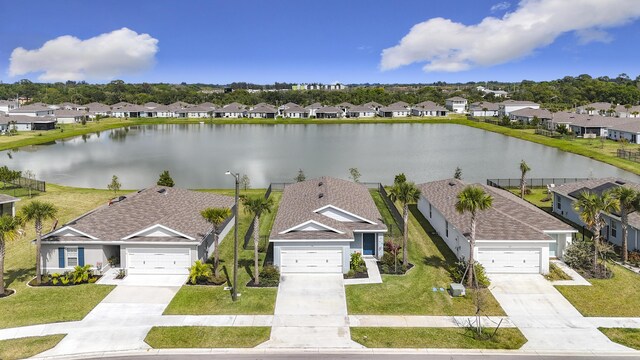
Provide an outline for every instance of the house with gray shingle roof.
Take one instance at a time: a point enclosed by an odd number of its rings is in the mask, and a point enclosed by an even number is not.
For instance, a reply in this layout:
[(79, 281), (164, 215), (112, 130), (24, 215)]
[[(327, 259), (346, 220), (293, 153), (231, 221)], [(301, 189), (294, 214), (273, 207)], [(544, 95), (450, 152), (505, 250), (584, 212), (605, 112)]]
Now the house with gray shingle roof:
[(487, 102), (475, 102), (469, 105), (469, 112), (472, 116), (483, 117), (487, 117), (491, 116), (496, 117), (498, 116), (499, 106), (497, 103)]
[(207, 118), (212, 116), (215, 110), (215, 108), (211, 106), (205, 105), (200, 104), (200, 105), (193, 106), (176, 110), (174, 110), (175, 117), (184, 118)]
[(321, 108), (322, 108), (322, 104), (317, 102), (304, 107), (306, 108), (304, 109), (308, 111), (308, 116), (311, 117), (316, 117), (316, 111)]
[(24, 115), (9, 115), (0, 116), (0, 132), (11, 131), (9, 130), (24, 131), (49, 130), (55, 129), (56, 123), (56, 119), (52, 116), (44, 116), (36, 117)]
[[(493, 206), (477, 214), (477, 219), (474, 258), (484, 266), (487, 273), (549, 273), (549, 258), (556, 257), (561, 258), (566, 248), (571, 242), (575, 229), (551, 215), (507, 191), (475, 183), (493, 197)], [(470, 214), (459, 214), (455, 208), (457, 195), (468, 185), (461, 180), (447, 179), (417, 185), (421, 192), (418, 208), (444, 241), (459, 259), (469, 259), (470, 251)]]
[(358, 252), (364, 255), (379, 258), (383, 255), (384, 235), (387, 229), (368, 189), (362, 184), (330, 177), (321, 178), (290, 184), (285, 186), (269, 240), (273, 244), (274, 254), (274, 265), (280, 268), (281, 273), (348, 273), (351, 253)]
[(639, 120), (631, 121), (630, 122), (626, 121), (623, 123), (611, 126), (608, 130), (608, 134), (607, 135), (610, 139), (618, 141), (624, 140), (633, 144), (640, 144), (640, 118)]
[(16, 213), (16, 202), (20, 201), (20, 199), (8, 195), (2, 194), (0, 194), (0, 216), (8, 215), (14, 217), (15, 217)]
[[(213, 238), (211, 225), (201, 217), (200, 212), (208, 207), (230, 208), (234, 207), (234, 199), (230, 196), (159, 186), (154, 186), (116, 199), (65, 224), (60, 228), (43, 236), (42, 245), (42, 268), (44, 272), (52, 273), (70, 271), (75, 265), (91, 265), (94, 270), (103, 272), (109, 269), (109, 258), (119, 258), (120, 267), (129, 273), (148, 274), (188, 274), (188, 268), (197, 260), (206, 260), (213, 252)], [(220, 240), (224, 238), (233, 225), (231, 215), (221, 227)]]
[(511, 112), (526, 108), (537, 109), (541, 108), (539, 104), (531, 101), (517, 100), (507, 100), (498, 104), (499, 106), (499, 116), (509, 116)]
[(352, 105), (351, 107), (346, 109), (346, 117), (351, 118), (372, 118), (376, 116), (376, 110), (370, 107), (366, 106), (363, 105), (359, 106)]
[(264, 103), (259, 103), (252, 107), (248, 112), (248, 116), (251, 118), (271, 118), (271, 119), (275, 118), (278, 113), (278, 109), (271, 105)]
[(81, 122), (83, 118), (87, 119), (89, 117), (89, 113), (87, 111), (73, 110), (62, 109), (54, 110), (54, 116), (56, 119), (57, 123), (62, 124), (76, 123)]
[(309, 111), (297, 104), (290, 102), (279, 107), (279, 111), (281, 116), (288, 118), (308, 118)]
[(9, 115), (19, 115), (35, 117), (45, 116), (49, 115), (53, 115), (54, 109), (42, 103), (33, 103), (33, 104), (21, 106), (13, 109), (9, 111)]
[(447, 116), (448, 112), (446, 108), (431, 101), (425, 101), (419, 103), (412, 107), (411, 112), (412, 116)]
[(343, 117), (344, 113), (341, 108), (330, 106), (323, 106), (315, 111), (315, 114), (317, 118), (339, 118)]
[(379, 108), (378, 113), (379, 111), (379, 116), (384, 117), (405, 117), (411, 115), (411, 109), (408, 103), (400, 101), (383, 107)]
[(237, 118), (246, 117), (247, 111), (246, 106), (237, 102), (233, 102), (213, 111), (213, 113), (216, 118)]
[(455, 113), (466, 113), (467, 109), (467, 105), (468, 103), (467, 99), (457, 96), (449, 98), (448, 97), (445, 101), (445, 107), (451, 111)]
[[(622, 179), (618, 178), (601, 178), (578, 181), (557, 186), (551, 188), (553, 199), (552, 212), (557, 215), (579, 226), (586, 226), (573, 207), (574, 203), (583, 192), (588, 192), (599, 195), (603, 193), (614, 189), (621, 186), (640, 191), (640, 184)], [(622, 242), (621, 237), (622, 233), (620, 213), (603, 213), (603, 217), (605, 224), (601, 232), (602, 238), (614, 244), (620, 246)], [(640, 214), (633, 210), (628, 216), (628, 251), (640, 250)]]
[(523, 124), (528, 124), (532, 122), (534, 118), (537, 118), (540, 122), (552, 120), (553, 114), (549, 110), (543, 109), (537, 109), (526, 107), (515, 111), (511, 111), (509, 117), (512, 122), (514, 121), (519, 122)]

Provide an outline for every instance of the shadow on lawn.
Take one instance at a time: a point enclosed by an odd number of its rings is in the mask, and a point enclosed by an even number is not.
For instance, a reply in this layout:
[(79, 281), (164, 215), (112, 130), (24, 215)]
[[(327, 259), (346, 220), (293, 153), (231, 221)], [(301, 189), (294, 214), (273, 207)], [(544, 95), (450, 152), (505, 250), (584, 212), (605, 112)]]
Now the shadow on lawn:
[[(457, 260), (455, 254), (435, 231), (435, 230), (428, 221), (418, 209), (416, 205), (409, 205), (409, 210), (414, 217), (435, 246), (444, 259), (440, 259), (442, 267), (446, 268), (447, 264), (454, 264)], [(436, 263), (432, 258), (438, 258), (437, 254), (425, 257), (424, 261), (429, 265), (428, 261), (430, 260)]]
[(31, 276), (34, 276), (34, 269), (32, 268), (29, 269), (22, 268), (18, 269), (14, 269), (6, 271), (5, 275), (5, 279), (7, 286), (9, 286), (16, 281), (21, 282), (25, 282), (30, 279)]

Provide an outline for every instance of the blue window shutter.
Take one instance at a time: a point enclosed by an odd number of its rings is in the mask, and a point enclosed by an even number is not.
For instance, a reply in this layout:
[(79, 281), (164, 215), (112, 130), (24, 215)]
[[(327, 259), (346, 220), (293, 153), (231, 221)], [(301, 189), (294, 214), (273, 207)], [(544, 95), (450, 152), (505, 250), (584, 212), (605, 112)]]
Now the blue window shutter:
[(78, 250), (78, 262), (79, 266), (84, 266), (85, 264), (84, 253), (84, 249), (83, 247), (79, 247)]
[(64, 247), (60, 247), (58, 248), (59, 258), (59, 268), (65, 268), (65, 256)]

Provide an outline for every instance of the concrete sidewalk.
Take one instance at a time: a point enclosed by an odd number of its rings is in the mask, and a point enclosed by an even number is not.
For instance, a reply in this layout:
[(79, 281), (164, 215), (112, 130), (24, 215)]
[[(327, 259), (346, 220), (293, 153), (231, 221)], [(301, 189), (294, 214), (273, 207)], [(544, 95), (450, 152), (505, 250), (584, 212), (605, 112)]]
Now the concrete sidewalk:
[[(473, 316), (404, 316), (400, 315), (396, 316), (366, 315), (349, 315), (350, 327), (423, 327), (450, 328), (463, 327), (470, 323), (475, 323), (477, 319)], [(512, 328), (516, 326), (507, 318), (497, 316), (487, 317), (482, 316), (480, 321), (483, 326), (494, 328), (500, 324), (500, 328)]]

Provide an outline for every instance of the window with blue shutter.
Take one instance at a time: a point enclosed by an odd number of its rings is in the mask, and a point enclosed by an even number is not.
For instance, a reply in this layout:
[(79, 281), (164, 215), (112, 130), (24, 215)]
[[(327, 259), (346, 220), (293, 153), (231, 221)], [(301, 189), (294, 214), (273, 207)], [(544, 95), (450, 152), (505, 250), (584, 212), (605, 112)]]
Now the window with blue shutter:
[(84, 266), (85, 264), (84, 253), (84, 249), (83, 247), (79, 247), (78, 250), (78, 260), (79, 266)]
[(60, 247), (59, 249), (58, 247), (59, 263), (59, 268), (65, 268), (65, 251), (64, 247)]

